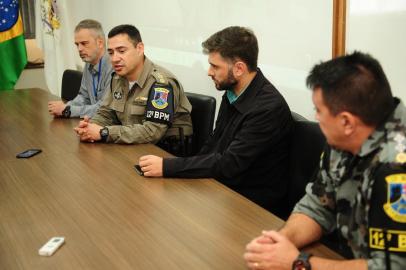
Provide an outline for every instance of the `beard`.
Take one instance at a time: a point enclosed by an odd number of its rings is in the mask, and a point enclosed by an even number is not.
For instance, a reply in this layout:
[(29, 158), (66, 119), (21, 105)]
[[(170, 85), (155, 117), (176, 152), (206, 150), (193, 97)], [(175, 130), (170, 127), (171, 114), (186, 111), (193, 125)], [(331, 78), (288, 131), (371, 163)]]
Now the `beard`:
[(217, 90), (232, 90), (237, 83), (237, 81), (232, 72), (232, 69), (229, 69), (228, 72), (227, 77), (225, 80), (221, 81), (217, 81), (212, 77), (213, 80), (215, 84), (215, 86)]
[(99, 51), (98, 47), (95, 51), (91, 52), (88, 54), (84, 54), (80, 55), (81, 59), (86, 63), (87, 63), (91, 64), (97, 61), (100, 49)]

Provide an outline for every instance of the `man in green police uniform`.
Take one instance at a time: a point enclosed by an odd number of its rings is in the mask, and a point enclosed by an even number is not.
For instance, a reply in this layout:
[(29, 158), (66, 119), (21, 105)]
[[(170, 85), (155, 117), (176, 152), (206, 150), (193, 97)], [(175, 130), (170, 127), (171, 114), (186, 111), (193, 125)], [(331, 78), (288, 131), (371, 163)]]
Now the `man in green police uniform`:
[[(315, 66), (307, 79), (307, 85), (313, 89), (313, 100), (316, 110), (316, 116), (329, 145), (322, 155), (319, 172), (313, 181), (306, 187), (306, 195), (299, 201), (284, 227), (279, 231), (265, 231), (247, 245), (244, 257), (249, 269), (299, 269), (303, 270), (334, 269), (385, 269), (398, 270), (405, 269), (406, 263), (406, 108), (399, 99), (393, 98), (388, 81), (378, 61), (366, 54), (356, 52), (352, 54), (337, 58)], [(340, 239), (350, 246), (354, 258), (346, 260), (333, 260), (312, 256), (297, 249), (320, 239), (323, 233), (329, 233), (336, 229), (340, 232)]]
[(108, 51), (115, 73), (112, 78), (111, 89), (107, 93), (100, 108), (91, 120), (85, 118), (75, 129), (81, 141), (93, 142), (97, 141), (129, 144), (138, 143), (158, 143), (166, 146), (166, 150), (175, 154), (182, 154), (186, 147), (184, 143), (189, 141), (190, 135), (192, 135), (192, 126), (190, 114), (191, 110), (191, 105), (185, 95), (181, 85), (174, 75), (165, 69), (152, 63), (144, 54), (144, 46), (138, 29), (131, 25), (119, 25), (111, 30), (108, 35)]

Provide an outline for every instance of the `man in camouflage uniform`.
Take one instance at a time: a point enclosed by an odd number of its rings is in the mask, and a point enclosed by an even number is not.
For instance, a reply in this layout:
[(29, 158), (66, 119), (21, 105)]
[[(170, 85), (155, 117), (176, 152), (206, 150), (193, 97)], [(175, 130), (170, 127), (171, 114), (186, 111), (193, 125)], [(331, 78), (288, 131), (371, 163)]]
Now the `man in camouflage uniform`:
[[(399, 99), (393, 98), (388, 81), (379, 63), (369, 55), (356, 52), (350, 55), (334, 59), (315, 66), (307, 79), (307, 85), (313, 89), (313, 98), (321, 128), (328, 141), (329, 145), (322, 155), (320, 169), (313, 183), (308, 184), (305, 196), (299, 201), (284, 227), (279, 231), (266, 231), (248, 244), (244, 256), (248, 266), (252, 269), (388, 269), (396, 270), (406, 269), (406, 108)], [(320, 258), (301, 252), (297, 249), (319, 239), (323, 233), (329, 233), (337, 229), (341, 237), (351, 248), (354, 259), (338, 261)]]
[(190, 114), (191, 110), (191, 105), (184, 93), (182, 87), (176, 78), (167, 70), (154, 64), (144, 56), (144, 47), (138, 29), (131, 25), (121, 25), (112, 29), (108, 35), (108, 50), (115, 73), (112, 77), (111, 88), (107, 93), (100, 108), (91, 120), (87, 118), (80, 122), (79, 126), (75, 129), (82, 141), (92, 142), (96, 141), (131, 144), (136, 143), (161, 143), (169, 140), (169, 151), (175, 154), (181, 154), (180, 150), (185, 146), (179, 146), (180, 141), (185, 142), (192, 134), (192, 126)]

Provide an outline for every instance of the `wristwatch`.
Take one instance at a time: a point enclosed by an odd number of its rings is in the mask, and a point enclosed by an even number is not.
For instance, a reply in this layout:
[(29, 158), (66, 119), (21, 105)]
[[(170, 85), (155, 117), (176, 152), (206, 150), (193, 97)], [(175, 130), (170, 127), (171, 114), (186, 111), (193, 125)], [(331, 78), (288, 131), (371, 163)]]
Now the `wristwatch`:
[(65, 118), (69, 118), (71, 114), (70, 106), (68, 106), (70, 105), (66, 106), (64, 110), (62, 112), (62, 116)]
[(100, 133), (101, 139), (102, 142), (106, 142), (109, 135), (109, 131), (107, 127), (103, 127), (105, 128), (100, 129)]
[(302, 252), (301, 251), (297, 259), (293, 262), (292, 266), (292, 270), (311, 270), (311, 266), (309, 260), (309, 258), (313, 255), (308, 253)]

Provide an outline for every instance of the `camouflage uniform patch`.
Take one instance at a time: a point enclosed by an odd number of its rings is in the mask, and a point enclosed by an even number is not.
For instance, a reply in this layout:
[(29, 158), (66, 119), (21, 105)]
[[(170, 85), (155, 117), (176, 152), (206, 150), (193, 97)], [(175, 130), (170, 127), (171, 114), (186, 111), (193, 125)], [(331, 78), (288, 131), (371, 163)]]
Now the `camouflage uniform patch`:
[(387, 187), (387, 201), (383, 207), (386, 213), (389, 217), (395, 221), (399, 222), (406, 223), (406, 174), (393, 174), (395, 175), (390, 175), (386, 177)]

